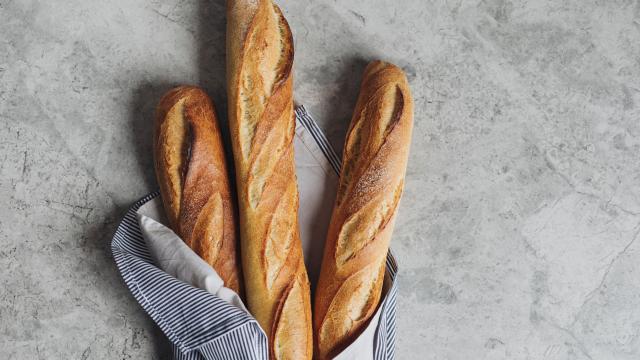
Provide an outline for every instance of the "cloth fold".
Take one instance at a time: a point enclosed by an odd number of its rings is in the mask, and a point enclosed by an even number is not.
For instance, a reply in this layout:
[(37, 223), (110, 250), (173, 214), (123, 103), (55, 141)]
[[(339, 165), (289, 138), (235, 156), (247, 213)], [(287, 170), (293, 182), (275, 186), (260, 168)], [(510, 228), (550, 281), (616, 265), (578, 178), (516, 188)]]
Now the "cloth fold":
[(161, 199), (157, 197), (142, 205), (136, 213), (143, 237), (154, 261), (159, 267), (170, 275), (208, 292), (243, 311), (248, 312), (239, 295), (229, 288), (224, 287), (224, 282), (214, 269), (194, 252), (170, 229), (161, 223), (164, 219)]

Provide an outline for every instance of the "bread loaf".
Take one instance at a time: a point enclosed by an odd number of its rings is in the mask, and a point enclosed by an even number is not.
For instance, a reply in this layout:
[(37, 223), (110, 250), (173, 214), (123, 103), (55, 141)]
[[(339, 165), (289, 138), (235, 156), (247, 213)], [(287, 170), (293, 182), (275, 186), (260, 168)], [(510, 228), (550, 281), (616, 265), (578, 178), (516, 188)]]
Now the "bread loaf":
[(165, 210), (170, 226), (195, 252), (215, 269), (228, 288), (241, 294), (241, 277), (236, 244), (237, 240), (234, 208), (220, 131), (212, 102), (202, 89), (189, 86), (181, 86), (170, 91), (162, 99), (157, 109), (154, 142), (154, 156), (156, 173)]
[(380, 300), (385, 270), (385, 261), (400, 197), (402, 192), (412, 129), (413, 103), (406, 78), (402, 70), (392, 64), (376, 61), (367, 66), (344, 146), (340, 182), (327, 237), (322, 265), (314, 303), (314, 323), (315, 353), (317, 359), (328, 359), (334, 357), (359, 335), (375, 312)]
[(295, 125), (292, 96), (292, 81), (293, 43), (291, 31), (280, 9), (269, 0), (227, 0), (227, 71), (230, 126), (235, 164), (240, 217), (241, 248), (248, 307), (268, 336), (271, 359), (310, 359), (312, 355), (310, 289), (304, 263), (298, 227), (298, 194), (295, 171), (293, 148)]

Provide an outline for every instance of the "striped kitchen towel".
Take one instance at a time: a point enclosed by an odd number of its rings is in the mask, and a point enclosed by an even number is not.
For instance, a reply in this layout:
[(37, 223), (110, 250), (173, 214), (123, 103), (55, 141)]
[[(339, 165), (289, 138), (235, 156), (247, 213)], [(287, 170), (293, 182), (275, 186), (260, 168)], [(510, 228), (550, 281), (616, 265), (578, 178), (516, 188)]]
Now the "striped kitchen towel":
[[(213, 295), (177, 279), (166, 273), (155, 265), (142, 235), (136, 213), (141, 206), (160, 195), (157, 191), (137, 201), (129, 210), (117, 229), (112, 241), (112, 253), (121, 275), (134, 297), (165, 334), (172, 344), (174, 359), (245, 359), (268, 360), (267, 339), (256, 320), (245, 312)], [(373, 356), (374, 360), (394, 359), (396, 298), (397, 294), (396, 276), (397, 265), (390, 251), (387, 257), (384, 294), (378, 313), (377, 328), (373, 329)], [(297, 107), (296, 112), (297, 121), (296, 135), (300, 141), (324, 167), (338, 174), (340, 170), (340, 160), (319, 127), (303, 107)], [(344, 358), (358, 359), (357, 355), (351, 354)], [(302, 205), (300, 211), (303, 217), (304, 209)]]

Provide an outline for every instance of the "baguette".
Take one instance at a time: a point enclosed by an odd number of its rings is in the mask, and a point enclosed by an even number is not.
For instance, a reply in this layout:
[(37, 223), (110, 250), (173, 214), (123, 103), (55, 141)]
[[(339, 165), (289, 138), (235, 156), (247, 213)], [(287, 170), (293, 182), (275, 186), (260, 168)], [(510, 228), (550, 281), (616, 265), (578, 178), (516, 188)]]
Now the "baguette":
[(326, 241), (322, 265), (314, 303), (314, 321), (315, 353), (317, 359), (328, 359), (334, 357), (354, 340), (364, 329), (379, 304), (385, 272), (385, 261), (400, 197), (402, 192), (412, 129), (413, 103), (406, 78), (402, 70), (392, 64), (376, 61), (369, 64), (365, 71), (360, 92), (345, 142), (340, 182)]
[(241, 274), (236, 247), (237, 239), (234, 208), (221, 136), (213, 104), (203, 90), (190, 86), (180, 86), (168, 92), (162, 99), (157, 109), (154, 142), (154, 157), (156, 173), (165, 210), (171, 228), (204, 260), (213, 267), (224, 282), (225, 286), (241, 294)]
[(239, 207), (242, 256), (248, 307), (269, 338), (270, 359), (310, 359), (312, 355), (310, 288), (304, 262), (298, 227), (298, 194), (294, 162), (293, 143), (295, 128), (292, 94), (293, 39), (288, 24), (280, 9), (269, 0), (227, 0), (227, 72), (230, 128), (235, 162)]

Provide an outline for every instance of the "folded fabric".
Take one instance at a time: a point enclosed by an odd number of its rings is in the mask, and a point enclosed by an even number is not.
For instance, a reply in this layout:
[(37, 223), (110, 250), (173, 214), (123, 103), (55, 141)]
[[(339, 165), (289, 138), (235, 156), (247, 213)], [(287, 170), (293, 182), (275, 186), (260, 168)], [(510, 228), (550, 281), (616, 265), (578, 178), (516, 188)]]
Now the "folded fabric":
[(248, 311), (239, 296), (231, 289), (224, 287), (224, 282), (214, 269), (194, 252), (170, 229), (161, 223), (165, 222), (163, 212), (161, 199), (157, 197), (142, 205), (137, 212), (138, 220), (143, 237), (155, 263), (163, 270), (169, 274), (196, 287), (215, 295), (226, 302), (248, 313)]
[[(222, 280), (212, 268), (200, 258), (166, 226), (161, 201), (157, 193), (153, 193), (134, 204), (117, 230), (112, 243), (114, 257), (125, 282), (137, 300), (172, 342), (175, 359), (268, 359), (267, 339), (263, 331), (247, 311), (240, 298), (223, 284)], [(330, 218), (338, 179), (340, 161), (319, 128), (302, 106), (296, 109), (297, 122), (295, 144), (296, 168), (300, 197), (300, 230), (306, 264), (313, 287), (319, 271), (326, 232)], [(389, 252), (382, 303), (363, 333), (335, 359), (393, 359), (395, 338), (395, 301), (397, 290), (394, 281), (397, 269), (393, 256)]]

